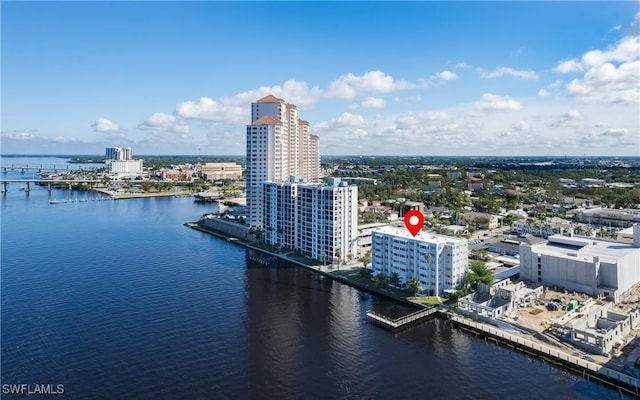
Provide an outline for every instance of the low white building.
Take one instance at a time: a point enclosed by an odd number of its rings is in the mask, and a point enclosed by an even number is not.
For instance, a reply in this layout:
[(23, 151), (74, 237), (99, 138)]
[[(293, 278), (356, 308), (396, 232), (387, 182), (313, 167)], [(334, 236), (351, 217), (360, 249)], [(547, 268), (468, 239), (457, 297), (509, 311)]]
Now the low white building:
[(381, 273), (389, 278), (394, 272), (399, 275), (401, 284), (405, 284), (413, 277), (419, 278), (424, 293), (431, 295), (443, 295), (460, 287), (468, 267), (468, 240), (454, 237), (439, 235), (429, 232), (420, 232), (414, 237), (404, 228), (388, 226), (372, 230), (372, 270), (374, 274)]
[(107, 161), (109, 166), (109, 172), (113, 174), (124, 175), (141, 174), (143, 171), (143, 162), (142, 158), (137, 160), (113, 160)]
[(521, 279), (584, 293), (595, 297), (601, 295), (618, 303), (627, 290), (640, 281), (640, 224), (635, 224), (634, 229), (634, 241), (629, 244), (616, 241), (591, 238), (590, 237), (553, 235), (546, 241), (538, 244), (522, 243), (520, 247), (520, 275)]
[(240, 179), (242, 176), (242, 166), (238, 164), (234, 163), (205, 163), (201, 168), (201, 172), (204, 179), (208, 181), (222, 180), (226, 179), (233, 180)]

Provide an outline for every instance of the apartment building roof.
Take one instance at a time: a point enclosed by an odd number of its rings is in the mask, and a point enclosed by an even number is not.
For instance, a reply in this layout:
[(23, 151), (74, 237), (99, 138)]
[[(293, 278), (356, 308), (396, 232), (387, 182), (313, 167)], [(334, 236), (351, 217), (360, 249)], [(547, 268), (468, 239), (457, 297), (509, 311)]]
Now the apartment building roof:
[(432, 232), (421, 231), (414, 237), (407, 229), (389, 226), (384, 226), (372, 231), (387, 234), (405, 239), (409, 239), (433, 243), (463, 243), (468, 241), (465, 239), (455, 237), (436, 234)]
[(279, 98), (276, 97), (270, 94), (266, 96), (258, 100), (257, 99), (257, 103), (262, 103), (285, 102), (283, 99)]
[(282, 125), (281, 121), (269, 115), (266, 115), (253, 122), (252, 125)]

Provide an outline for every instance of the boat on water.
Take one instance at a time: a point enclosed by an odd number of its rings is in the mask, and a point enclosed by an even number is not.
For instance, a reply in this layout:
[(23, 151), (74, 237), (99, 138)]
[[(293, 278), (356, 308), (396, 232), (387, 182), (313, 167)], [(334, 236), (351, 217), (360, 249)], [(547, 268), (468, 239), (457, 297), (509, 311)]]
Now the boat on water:
[(52, 204), (59, 204), (68, 203), (72, 203), (75, 201), (72, 199), (67, 199), (65, 200), (49, 200), (49, 203)]

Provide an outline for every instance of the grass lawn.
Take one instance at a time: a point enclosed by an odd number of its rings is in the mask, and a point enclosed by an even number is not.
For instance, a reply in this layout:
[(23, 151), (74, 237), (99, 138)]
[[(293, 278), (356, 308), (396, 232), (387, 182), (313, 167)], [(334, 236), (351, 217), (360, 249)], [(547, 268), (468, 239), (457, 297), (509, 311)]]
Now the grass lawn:
[(407, 297), (407, 300), (424, 305), (430, 306), (431, 305), (437, 305), (441, 304), (441, 299), (435, 296), (426, 296), (422, 297)]

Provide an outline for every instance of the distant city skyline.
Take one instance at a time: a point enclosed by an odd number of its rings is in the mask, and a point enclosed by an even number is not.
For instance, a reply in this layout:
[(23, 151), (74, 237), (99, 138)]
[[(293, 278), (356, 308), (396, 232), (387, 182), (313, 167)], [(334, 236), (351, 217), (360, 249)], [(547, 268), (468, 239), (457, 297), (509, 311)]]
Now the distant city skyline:
[(1, 154), (101, 154), (110, 146), (134, 147), (137, 154), (243, 155), (251, 103), (270, 93), (297, 105), (313, 133), (319, 135), (321, 155), (370, 155), (583, 156), (640, 156), (640, 13), (637, 1), (609, 2), (330, 2), (6, 2), (1, 5), (2, 60), (1, 117), (2, 123)]

